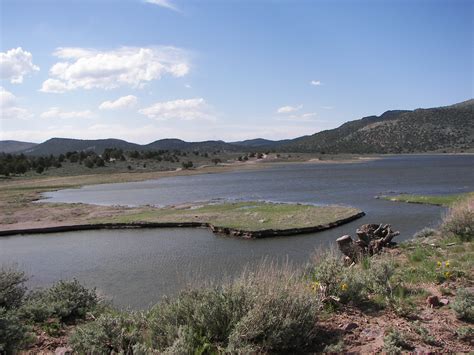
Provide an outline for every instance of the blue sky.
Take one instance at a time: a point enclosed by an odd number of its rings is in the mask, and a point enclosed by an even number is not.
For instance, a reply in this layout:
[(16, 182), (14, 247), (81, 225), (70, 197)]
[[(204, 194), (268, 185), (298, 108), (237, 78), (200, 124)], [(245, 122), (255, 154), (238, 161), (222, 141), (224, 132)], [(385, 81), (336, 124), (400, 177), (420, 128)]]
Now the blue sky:
[(190, 140), (222, 139), (229, 141), (260, 137), (272, 139), (290, 138), (336, 127), (344, 122), (393, 109), (409, 109), (447, 105), (472, 98), (474, 81), (474, 2), (467, 0), (342, 1), (268, 0), (76, 0), (1, 0), (1, 103), (0, 138), (39, 142), (52, 137), (93, 138), (115, 137), (141, 143), (172, 137)]

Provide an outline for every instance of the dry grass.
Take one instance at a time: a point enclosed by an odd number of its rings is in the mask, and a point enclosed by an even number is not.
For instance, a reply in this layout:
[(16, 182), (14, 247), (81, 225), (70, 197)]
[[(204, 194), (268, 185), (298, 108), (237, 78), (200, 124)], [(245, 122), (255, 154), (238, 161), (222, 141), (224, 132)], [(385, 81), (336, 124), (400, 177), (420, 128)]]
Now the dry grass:
[(443, 220), (442, 227), (442, 231), (448, 235), (452, 236), (453, 235), (458, 237), (465, 241), (470, 241), (474, 236), (474, 196), (472, 196), (452, 206)]

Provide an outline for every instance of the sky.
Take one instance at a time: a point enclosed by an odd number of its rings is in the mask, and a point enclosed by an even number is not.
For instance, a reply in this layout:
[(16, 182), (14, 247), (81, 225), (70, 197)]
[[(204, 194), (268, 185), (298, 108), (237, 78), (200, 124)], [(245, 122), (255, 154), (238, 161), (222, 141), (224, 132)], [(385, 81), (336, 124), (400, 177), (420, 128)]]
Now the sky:
[(380, 114), (387, 110), (426, 108), (454, 104), (474, 97), (474, 1), (466, 0), (156, 0), (0, 0), (0, 139), (39, 142), (55, 137), (89, 139), (118, 138), (142, 144), (165, 138), (178, 138), (190, 141), (215, 140), (234, 141), (253, 138), (282, 139), (297, 137), (336, 127), (347, 121)]

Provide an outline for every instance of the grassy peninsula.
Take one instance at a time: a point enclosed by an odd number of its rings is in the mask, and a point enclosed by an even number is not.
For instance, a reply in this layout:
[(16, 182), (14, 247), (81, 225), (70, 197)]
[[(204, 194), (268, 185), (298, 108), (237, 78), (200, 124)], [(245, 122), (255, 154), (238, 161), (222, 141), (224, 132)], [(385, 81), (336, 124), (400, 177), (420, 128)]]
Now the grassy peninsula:
[(423, 195), (409, 194), (405, 194), (390, 196), (380, 196), (379, 198), (391, 201), (398, 202), (426, 204), (442, 206), (446, 206), (448, 207), (461, 201), (474, 196), (474, 192), (467, 193), (445, 195)]
[(195, 222), (206, 223), (225, 228), (230, 228), (248, 231), (257, 231), (269, 229), (278, 230), (305, 228), (313, 226), (329, 224), (358, 214), (362, 211), (355, 208), (339, 206), (319, 206), (262, 202), (256, 201), (236, 202), (197, 204), (187, 204), (173, 207), (152, 209), (104, 219), (97, 219), (92, 222), (107, 223), (160, 222)]
[(268, 264), (225, 283), (184, 290), (175, 297), (166, 298), (151, 308), (135, 312), (118, 309), (101, 299), (94, 290), (86, 289), (76, 281), (61, 281), (46, 290), (28, 291), (24, 285), (27, 276), (19, 270), (3, 268), (0, 272), (0, 351), (67, 351), (77, 353), (122, 353), (126, 354), (256, 352), (261, 353), (284, 352), (323, 352), (398, 353), (410, 351), (423, 352), (473, 352), (474, 295), (472, 289), (474, 278), (474, 197), (452, 205), (438, 230), (424, 230), (414, 239), (384, 253), (365, 259), (351, 267), (346, 266), (340, 256), (331, 251), (317, 254), (305, 268), (281, 267)]
[[(170, 172), (126, 173), (106, 174), (14, 179), (0, 183), (0, 231), (24, 230), (89, 224), (176, 223), (201, 223), (223, 228), (230, 228), (245, 231), (280, 230), (302, 229), (313, 227), (331, 227), (344, 220), (362, 216), (362, 211), (355, 208), (342, 206), (320, 206), (258, 202), (238, 202), (191, 204), (161, 208), (150, 206), (131, 207), (119, 206), (102, 206), (85, 204), (51, 203), (41, 202), (41, 193), (66, 188), (78, 188), (84, 185), (117, 182), (138, 181), (169, 176), (222, 172), (232, 170), (232, 167), (210, 167), (197, 170), (185, 170)], [(256, 165), (247, 165), (250, 170)]]

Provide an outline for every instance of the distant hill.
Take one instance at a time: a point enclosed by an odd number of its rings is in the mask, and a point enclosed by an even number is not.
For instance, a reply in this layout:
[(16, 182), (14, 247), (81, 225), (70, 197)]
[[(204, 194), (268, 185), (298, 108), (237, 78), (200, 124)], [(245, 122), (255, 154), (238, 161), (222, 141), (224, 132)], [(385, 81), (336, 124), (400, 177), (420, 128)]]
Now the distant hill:
[(117, 148), (125, 151), (164, 150), (198, 151), (203, 152), (225, 151), (229, 152), (270, 151), (331, 153), (353, 153), (357, 154), (372, 153), (403, 153), (447, 151), (459, 151), (474, 148), (474, 98), (454, 105), (435, 108), (410, 110), (396, 110), (388, 111), (379, 116), (370, 116), (357, 120), (347, 122), (337, 128), (289, 140), (274, 141), (260, 138), (228, 143), (218, 140), (198, 142), (188, 142), (178, 139), (161, 139), (145, 145), (141, 145), (117, 139), (85, 140), (58, 138), (53, 138), (40, 144), (11, 141), (0, 141), (0, 151), (30, 154), (31, 155), (56, 155), (70, 151), (93, 151), (100, 154), (107, 148)]
[(474, 148), (474, 100), (470, 100), (450, 106), (426, 109), (419, 109), (412, 111), (388, 111), (380, 116), (371, 116), (348, 122), (335, 129), (319, 132), (313, 135), (294, 139), (290, 143), (282, 145), (280, 150), (299, 152), (351, 153), (399, 153), (430, 152), (446, 150), (461, 150)]
[(84, 140), (63, 138), (52, 138), (40, 144), (33, 146), (21, 151), (23, 154), (38, 156), (63, 154), (70, 151), (93, 151), (99, 155), (107, 148), (115, 148), (127, 151), (166, 150), (197, 151), (205, 152), (222, 151), (236, 151), (241, 150), (241, 147), (220, 141), (187, 142), (177, 139), (166, 139), (158, 140), (149, 144), (141, 145), (117, 139)]
[(37, 145), (37, 143), (24, 142), (11, 140), (3, 140), (5, 141), (0, 141), (0, 153), (15, 153), (20, 152), (24, 150), (29, 149)]
[(54, 155), (63, 154), (70, 151), (93, 151), (98, 154), (100, 154), (107, 148), (112, 148), (123, 149), (124, 151), (131, 150), (140, 150), (141, 145), (127, 142), (123, 140), (115, 139), (85, 140), (62, 138), (53, 138), (23, 151), (23, 153), (30, 155), (41, 156), (53, 154)]
[(213, 141), (191, 142), (186, 142), (182, 140), (178, 139), (161, 139), (163, 140), (158, 140), (149, 144), (142, 146), (142, 150), (170, 150), (193, 151), (209, 152), (218, 150), (221, 151), (237, 151), (241, 149), (237, 146), (223, 141)]
[(260, 138), (255, 139), (245, 140), (243, 141), (231, 142), (231, 144), (243, 147), (253, 148), (270, 147), (274, 148), (279, 145), (287, 143), (291, 141), (290, 139), (277, 141)]

